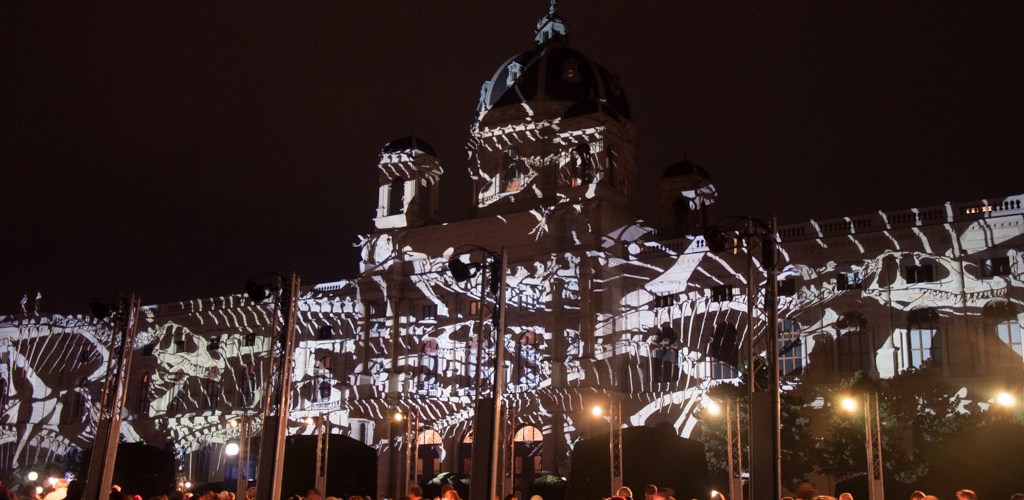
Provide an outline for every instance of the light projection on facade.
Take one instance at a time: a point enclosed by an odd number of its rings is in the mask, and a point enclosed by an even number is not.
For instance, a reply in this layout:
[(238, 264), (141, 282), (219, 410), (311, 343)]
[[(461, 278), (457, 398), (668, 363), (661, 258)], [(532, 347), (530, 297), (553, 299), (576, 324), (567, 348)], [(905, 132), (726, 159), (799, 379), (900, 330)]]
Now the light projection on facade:
[[(713, 221), (717, 193), (706, 171), (688, 161), (668, 167), (659, 186), (641, 189), (660, 198), (659, 224), (640, 221), (632, 211), (639, 144), (626, 99), (614, 76), (570, 46), (564, 26), (553, 11), (540, 23), (537, 48), (507, 60), (484, 86), (468, 146), (475, 212), (470, 220), (439, 225), (435, 212), (443, 172), (436, 151), (419, 138), (398, 139), (381, 152), (379, 191), (374, 232), (360, 237), (362, 256), (358, 277), (304, 288), (299, 299), (289, 434), (311, 434), (304, 419), (324, 415), (331, 429), (375, 449), (384, 464), (416, 440), (419, 479), (441, 472), (469, 473), (474, 402), (489, 393), (495, 368), (505, 373), (503, 435), (516, 468), (506, 471), (505, 491), (518, 491), (543, 474), (567, 475), (574, 446), (593, 435), (590, 408), (613, 397), (620, 402), (624, 427), (667, 426), (687, 438), (699, 427), (698, 411), (714, 384), (741, 381), (749, 321), (757, 332), (764, 329), (761, 256), (754, 251), (755, 282), (747, 283), (745, 249), (734, 255), (709, 253), (702, 228)], [(936, 376), (1020, 376), (1024, 371), (1024, 352), (1019, 325), (1024, 304), (1024, 195), (781, 226), (776, 236), (779, 246), (780, 369), (785, 390), (862, 371), (883, 379), (911, 369)], [(240, 432), (225, 422), (260, 413), (266, 382), (272, 310), (239, 294), (142, 308), (122, 438), (176, 451), (182, 473), (194, 480), (220, 480), (231, 465), (221, 449)], [(0, 467), (4, 472), (91, 447), (110, 333), (84, 317), (25, 313), (0, 318)], [(457, 283), (446, 264), (462, 247), (475, 245), (508, 249), (506, 331), (496, 345), (491, 320), (496, 311), (477, 277)], [(415, 411), (423, 430), (412, 438), (391, 434), (390, 421), (395, 410)], [(383, 495), (402, 472), (380, 467), (377, 490)], [(493, 366), (497, 349), (504, 350), (505, 366)]]

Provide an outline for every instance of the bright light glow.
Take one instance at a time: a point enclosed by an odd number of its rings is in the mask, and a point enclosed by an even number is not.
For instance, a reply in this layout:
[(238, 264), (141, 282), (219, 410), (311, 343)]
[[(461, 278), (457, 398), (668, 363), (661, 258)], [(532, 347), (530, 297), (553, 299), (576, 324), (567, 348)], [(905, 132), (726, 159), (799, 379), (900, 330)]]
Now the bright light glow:
[[(706, 407), (710, 415), (716, 416), (721, 414), (721, 407), (717, 402), (712, 402)], [(713, 491), (712, 496), (717, 492)]]
[(598, 406), (594, 406), (592, 409), (592, 414), (597, 417), (599, 417), (603, 414), (603, 410), (602, 407)]
[(238, 443), (228, 443), (225, 449), (225, 454), (229, 456), (235, 456), (239, 454), (240, 450)]
[(312, 417), (308, 417), (305, 422), (306, 425), (310, 427), (312, 427), (315, 423), (314, 419)]
[(845, 410), (851, 412), (856, 410), (858, 405), (856, 401), (852, 398), (847, 397), (842, 399), (841, 403), (841, 407)]
[(404, 415), (400, 412), (399, 412), (394, 415), (394, 419), (396, 422), (400, 422), (404, 420)]
[(56, 484), (58, 480), (56, 477), (49, 477), (47, 481), (51, 487), (55, 487)]
[(712, 490), (710, 496), (713, 499), (715, 499), (718, 495), (719, 494), (717, 490)]
[(36, 490), (37, 495), (43, 493), (43, 487), (37, 485)]
[(238, 422), (237, 419), (234, 419), (229, 421), (229, 425), (233, 428), (238, 426)]
[(33, 471), (30, 471), (27, 476), (28, 481), (36, 481), (39, 477), (37, 472)]
[(186, 481), (184, 484), (185, 489), (189, 489), (192, 487), (192, 483), (190, 481)]
[(1016, 403), (1016, 398), (1012, 394), (1005, 392), (1000, 392), (996, 397), (996, 402), (1001, 405), (1007, 407), (1013, 407)]

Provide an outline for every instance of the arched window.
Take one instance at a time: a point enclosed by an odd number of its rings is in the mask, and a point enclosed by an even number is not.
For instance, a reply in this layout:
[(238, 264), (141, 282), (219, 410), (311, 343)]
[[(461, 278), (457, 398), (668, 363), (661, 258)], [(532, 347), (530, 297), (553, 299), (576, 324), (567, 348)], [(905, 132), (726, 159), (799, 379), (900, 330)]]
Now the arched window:
[(924, 308), (911, 311), (908, 315), (907, 321), (908, 325), (907, 334), (908, 368), (919, 368), (938, 367), (942, 366), (942, 342), (938, 315), (933, 308)]
[(1004, 299), (989, 302), (983, 309), (985, 332), (986, 361), (992, 365), (1019, 365), (1024, 359), (1024, 344), (1018, 319), (1018, 310), (1016, 305)]
[(872, 357), (873, 353), (870, 346), (870, 340), (867, 330), (867, 322), (863, 315), (855, 312), (844, 314), (837, 322), (836, 321), (839, 371), (843, 373), (851, 373), (870, 370), (872, 366)]
[(780, 376), (796, 376), (801, 374), (804, 362), (804, 346), (802, 345), (801, 326), (800, 324), (790, 319), (785, 319), (779, 322), (778, 363)]

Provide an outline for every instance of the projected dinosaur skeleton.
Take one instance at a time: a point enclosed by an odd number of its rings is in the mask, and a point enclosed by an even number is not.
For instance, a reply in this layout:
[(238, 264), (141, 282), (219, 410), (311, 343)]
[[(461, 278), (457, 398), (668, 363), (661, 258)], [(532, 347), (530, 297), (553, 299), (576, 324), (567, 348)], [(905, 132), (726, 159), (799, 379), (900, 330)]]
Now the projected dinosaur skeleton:
[[(478, 378), (492, 377), (494, 348), (506, 349), (510, 405), (517, 425), (529, 424), (555, 431), (548, 421), (554, 412), (570, 416), (559, 431), (570, 445), (580, 433), (571, 416), (583, 411), (584, 401), (609, 388), (629, 396), (629, 426), (669, 420), (684, 437), (698, 424), (693, 415), (711, 384), (738, 378), (744, 365), (737, 355), (747, 338), (745, 257), (709, 254), (701, 237), (658, 242), (639, 238), (644, 228), (617, 228), (603, 238), (629, 250), (621, 256), (595, 250), (552, 253), (540, 259), (511, 262), (507, 273), (509, 329), (497, 347), (490, 339), (493, 307), (488, 293), (481, 299), (481, 275), (456, 283), (445, 268), (454, 248), (395, 248), (387, 252), (414, 266), (400, 298), (375, 277), (323, 285), (306, 291), (301, 299), (291, 433), (309, 432), (300, 423), (306, 415), (327, 411), (341, 433), (388, 417), (394, 396), (419, 410), (422, 419), (447, 440), (469, 431)], [(998, 304), (1017, 334), (993, 345), (1014, 354), (997, 358), (1022, 364), (1018, 322), (1022, 296), (1022, 212), (1018, 209), (999, 218), (940, 224), (797, 239), (784, 236), (805, 227), (782, 227), (783, 279), (799, 284), (780, 298), (780, 316), (800, 346), (784, 352), (787, 384), (796, 384), (820, 370), (833, 371), (831, 353), (845, 330), (841, 318), (854, 311), (866, 317), (873, 340), (871, 368), (887, 378), (903, 370), (958, 366), (948, 347), (940, 360), (936, 344), (914, 345), (914, 311), (931, 310), (935, 332), (952, 332), (951, 317), (983, 318), (987, 307)], [(235, 437), (225, 419), (257, 411), (264, 385), (270, 309), (234, 296), (172, 305), (173, 314), (147, 308), (139, 336), (124, 436), (162, 447), (172, 442), (182, 454)], [(6, 468), (48, 459), (91, 445), (96, 406), (107, 357), (108, 331), (85, 317), (29, 316), (5, 317), (0, 332), (4, 389), (0, 452)], [(534, 218), (533, 239), (546, 237), (553, 219), (577, 218), (583, 235), (593, 226), (577, 204), (567, 203)], [(765, 328), (760, 283), (754, 283), (755, 331)], [(387, 441), (365, 435), (364, 442), (385, 449)], [(933, 349), (937, 357), (911, 355), (920, 349)], [(994, 276), (988, 263), (994, 258), (1002, 263)], [(855, 255), (858, 259), (834, 260), (830, 256)], [(931, 276), (912, 274), (928, 266)], [(606, 296), (619, 297), (609, 308)], [(482, 319), (485, 341), (478, 339)]]

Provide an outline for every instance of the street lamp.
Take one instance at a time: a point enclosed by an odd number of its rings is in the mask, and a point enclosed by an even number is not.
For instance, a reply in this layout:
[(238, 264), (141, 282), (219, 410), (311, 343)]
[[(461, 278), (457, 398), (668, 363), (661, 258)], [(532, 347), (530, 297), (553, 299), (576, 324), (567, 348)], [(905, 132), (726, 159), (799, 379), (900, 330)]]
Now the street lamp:
[[(745, 247), (747, 255), (747, 291), (748, 333), (747, 337), (749, 406), (750, 495), (753, 500), (775, 500), (781, 497), (781, 470), (780, 377), (778, 363), (778, 299), (777, 288), (778, 264), (775, 220), (770, 223), (751, 217), (727, 217), (705, 230), (705, 239), (710, 252), (736, 255)], [(753, 311), (754, 263), (752, 249), (759, 244), (761, 251), (761, 265), (765, 272), (764, 307), (767, 324), (763, 333), (755, 336)], [(762, 378), (761, 373), (766, 371), (767, 377)]]
[[(501, 448), (502, 399), (504, 387), (504, 339), (506, 315), (507, 271), (507, 254), (504, 246), (499, 253), (477, 246), (472, 246), (467, 251), (454, 254), (448, 264), (448, 268), (454, 280), (460, 282), (470, 279), (487, 264), (489, 272), (482, 275), (480, 300), (482, 305), (485, 293), (489, 290), (496, 303), (497, 319), (493, 324), (495, 336), (495, 357), (494, 384), (491, 398), (478, 397), (475, 416), (470, 498), (491, 500), (496, 497), (501, 490), (499, 483), (499, 475), (501, 459)], [(485, 263), (467, 263), (461, 260), (461, 256), (474, 250), (484, 251)], [(479, 370), (482, 345), (478, 345), (478, 372)], [(482, 474), (486, 462), (487, 477)], [(483, 322), (481, 322), (481, 340), (483, 336)], [(486, 286), (489, 277), (491, 286)], [(483, 443), (487, 447), (479, 447)]]
[(405, 450), (405, 466), (404, 483), (405, 488), (399, 490), (402, 495), (406, 494), (411, 486), (417, 483), (416, 465), (418, 461), (418, 447), (419, 413), (410, 409), (407, 415), (403, 414), (401, 410), (397, 411), (394, 416), (394, 420), (399, 423), (406, 422), (406, 430), (404, 439), (406, 447)]
[(239, 436), (237, 441), (229, 442), (225, 448), (225, 455), (233, 457), (237, 456), (236, 495), (241, 497), (248, 488), (249, 472), (249, 461), (251, 430), (251, 415), (244, 414), (239, 417), (229, 421), (228, 424), (232, 429), (239, 428)]
[[(724, 399), (724, 409), (726, 424), (727, 461), (729, 484), (729, 497), (735, 500), (742, 500), (742, 473), (743, 469), (742, 456), (742, 447), (740, 425), (739, 399), (730, 396)], [(711, 401), (706, 407), (708, 413), (715, 417), (721, 416), (723, 412), (723, 405), (716, 401)], [(713, 500), (717, 492), (712, 492)]]
[(128, 382), (137, 329), (137, 322), (141, 305), (140, 300), (135, 294), (108, 296), (92, 302), (89, 307), (96, 318), (101, 321), (111, 318), (113, 331), (109, 345), (110, 349), (104, 386), (97, 417), (96, 432), (88, 476), (86, 482), (85, 500), (101, 500), (109, 495), (108, 489), (112, 483), (115, 462), (128, 389)]
[[(863, 412), (865, 431), (865, 440), (869, 493), (869, 500), (884, 500), (882, 445), (880, 430), (880, 421), (878, 395), (875, 390), (866, 390), (863, 395)], [(841, 402), (842, 408), (851, 413), (857, 411), (858, 403), (853, 397), (846, 397)]]
[[(609, 427), (609, 454), (610, 492), (617, 492), (623, 485), (622, 456), (621, 423), (621, 402), (614, 397), (609, 400), (609, 415), (608, 419)], [(600, 405), (596, 405), (591, 408), (592, 415), (596, 418), (602, 418), (605, 409)]]
[(37, 472), (35, 471), (30, 471), (27, 475), (27, 477), (28, 481), (33, 482), (37, 480), (39, 476)]
[(1004, 407), (1012, 407), (1016, 405), (1016, 397), (1012, 394), (1008, 392), (1001, 392), (996, 395), (995, 402)]

